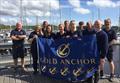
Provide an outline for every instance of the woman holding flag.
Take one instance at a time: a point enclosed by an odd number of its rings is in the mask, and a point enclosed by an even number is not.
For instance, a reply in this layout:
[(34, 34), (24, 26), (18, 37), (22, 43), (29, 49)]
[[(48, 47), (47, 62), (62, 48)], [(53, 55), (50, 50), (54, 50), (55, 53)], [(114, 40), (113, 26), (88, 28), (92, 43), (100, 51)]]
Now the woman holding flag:
[(43, 34), (41, 26), (37, 25), (36, 25), (33, 32), (31, 32), (29, 36), (28, 41), (31, 45), (31, 52), (33, 60), (33, 67), (34, 71), (33, 74), (37, 74), (38, 73), (37, 66), (38, 66), (37, 62), (38, 58), (37, 49), (37, 41), (36, 41), (38, 37), (43, 37)]

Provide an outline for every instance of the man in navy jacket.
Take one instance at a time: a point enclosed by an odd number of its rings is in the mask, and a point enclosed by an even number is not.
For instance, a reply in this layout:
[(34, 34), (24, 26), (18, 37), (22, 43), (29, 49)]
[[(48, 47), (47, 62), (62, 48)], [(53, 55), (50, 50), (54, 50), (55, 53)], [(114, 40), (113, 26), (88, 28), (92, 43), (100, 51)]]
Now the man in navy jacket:
[[(108, 37), (106, 33), (100, 28), (102, 28), (102, 24), (101, 20), (96, 20), (94, 24), (94, 27), (96, 31), (97, 43), (98, 50), (98, 54), (100, 58), (100, 64), (99, 62), (100, 70), (104, 67), (105, 59), (106, 54), (107, 56), (108, 46)], [(95, 74), (95, 78), (94, 83), (98, 83), (99, 77), (99, 73), (98, 70)]]

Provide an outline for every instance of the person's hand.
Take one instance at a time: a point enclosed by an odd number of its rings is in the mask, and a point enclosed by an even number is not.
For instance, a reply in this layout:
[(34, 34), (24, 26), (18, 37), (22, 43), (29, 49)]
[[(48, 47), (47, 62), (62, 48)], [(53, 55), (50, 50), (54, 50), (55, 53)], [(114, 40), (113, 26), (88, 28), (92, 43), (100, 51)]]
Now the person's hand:
[(67, 34), (66, 38), (70, 38), (69, 34), (68, 36)]
[(13, 35), (15, 36), (11, 36), (12, 40), (18, 40), (20, 39), (16, 36), (18, 35)]
[(39, 33), (42, 35), (44, 35), (42, 31)]
[(15, 35), (16, 38), (19, 38), (18, 35)]
[(109, 44), (109, 46), (111, 46), (116, 43), (116, 40), (114, 38)]
[(79, 36), (77, 35), (72, 36), (77, 38)]
[(39, 37), (36, 35), (35, 34), (33, 38), (37, 39)]
[(17, 38), (21, 39), (20, 40), (25, 38), (25, 36), (23, 35), (17, 35)]
[(17, 38), (21, 39), (21, 36), (19, 35), (17, 35)]

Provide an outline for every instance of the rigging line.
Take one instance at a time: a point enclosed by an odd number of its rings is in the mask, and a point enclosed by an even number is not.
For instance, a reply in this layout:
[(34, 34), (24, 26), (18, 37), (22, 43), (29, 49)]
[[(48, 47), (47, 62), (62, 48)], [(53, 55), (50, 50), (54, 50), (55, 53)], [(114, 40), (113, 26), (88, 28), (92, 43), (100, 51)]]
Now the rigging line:
[(92, 19), (91, 17), (92, 20), (92, 24), (94, 21), (94, 10), (91, 11)]
[(22, 8), (23, 10), (22, 5), (22, 0), (20, 0), (20, 22), (23, 23), (23, 13)]
[[(49, 3), (49, 10), (50, 14), (49, 19), (50, 22), (48, 23), (52, 24), (51, 20), (52, 22), (51, 14), (52, 10), (51, 9), (51, 0)], [(46, 16), (47, 16), (47, 15), (46, 14)]]
[(100, 19), (100, 8), (98, 8), (98, 19)]
[(118, 20), (119, 18), (118, 23), (118, 27), (119, 27), (118, 31), (120, 31), (120, 5), (119, 7), (119, 15)]
[(62, 23), (62, 13), (61, 9), (60, 0), (59, 1), (59, 7), (60, 19), (60, 23)]
[(70, 16), (69, 20), (71, 20), (71, 7), (69, 7), (69, 18)]
[(43, 13), (43, 21), (46, 20), (45, 12), (47, 9), (46, 8), (42, 8), (43, 10), (42, 9)]
[(24, 19), (22, 19), (26, 22), (24, 22), (25, 26), (25, 29), (27, 29), (27, 24), (28, 26), (27, 19), (26, 8), (24, 6), (24, 13), (25, 11)]

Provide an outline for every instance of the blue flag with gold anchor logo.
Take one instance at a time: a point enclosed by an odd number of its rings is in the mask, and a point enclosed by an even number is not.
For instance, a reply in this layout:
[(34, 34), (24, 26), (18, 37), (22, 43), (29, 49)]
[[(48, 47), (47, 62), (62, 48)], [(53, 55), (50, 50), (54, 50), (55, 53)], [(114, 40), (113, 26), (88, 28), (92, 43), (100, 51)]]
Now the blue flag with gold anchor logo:
[(39, 59), (40, 66), (42, 74), (56, 79), (60, 79), (72, 81), (78, 81), (85, 80), (87, 78), (91, 77), (98, 68), (99, 61), (99, 57), (97, 51), (96, 36), (94, 35), (90, 35), (92, 36), (85, 36), (80, 39), (81, 38), (68, 38), (53, 40), (54, 39), (39, 38), (38, 41)]

